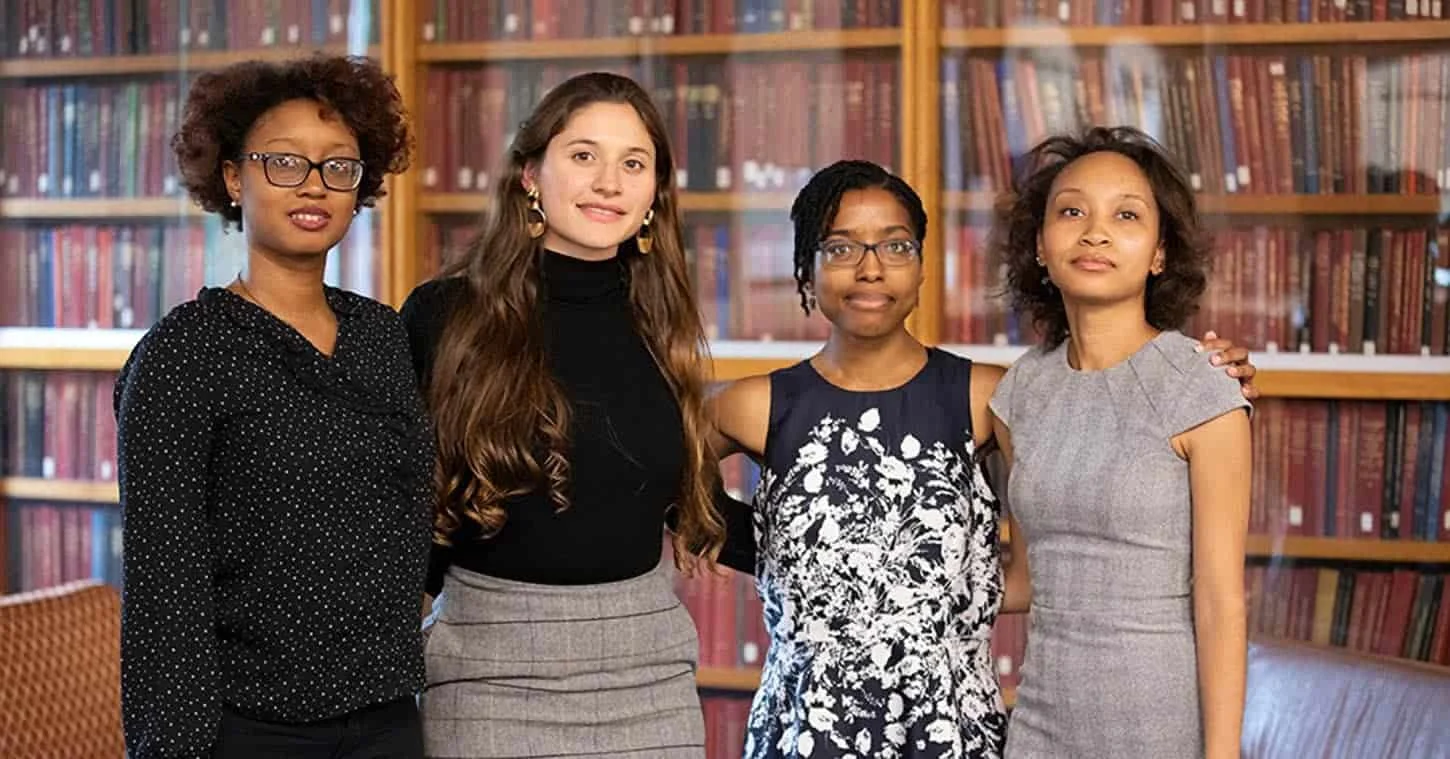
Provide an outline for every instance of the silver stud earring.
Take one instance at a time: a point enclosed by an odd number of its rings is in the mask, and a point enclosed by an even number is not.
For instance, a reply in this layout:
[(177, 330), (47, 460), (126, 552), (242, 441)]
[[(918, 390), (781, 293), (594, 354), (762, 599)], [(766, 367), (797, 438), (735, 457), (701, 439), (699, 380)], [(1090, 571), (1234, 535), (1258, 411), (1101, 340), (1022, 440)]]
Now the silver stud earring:
[(233, 198), (230, 205), (235, 208), (241, 207), (238, 201), (234, 199)]
[(1042, 285), (1043, 285), (1051, 289), (1052, 285), (1050, 278), (1047, 273), (1045, 264), (1039, 255), (1035, 260), (1038, 266), (1043, 269), (1043, 275), (1040, 281)]

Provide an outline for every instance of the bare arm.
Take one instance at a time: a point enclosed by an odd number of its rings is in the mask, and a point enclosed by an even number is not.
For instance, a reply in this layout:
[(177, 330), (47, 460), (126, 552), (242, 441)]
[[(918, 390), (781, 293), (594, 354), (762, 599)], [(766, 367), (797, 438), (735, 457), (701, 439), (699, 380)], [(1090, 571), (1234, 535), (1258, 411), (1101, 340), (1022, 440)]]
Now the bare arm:
[(723, 459), (735, 453), (744, 453), (757, 458), (764, 455), (770, 415), (770, 381), (768, 376), (758, 375), (712, 386), (707, 398), (707, 409), (712, 421), (712, 442), (719, 458)]
[(1193, 528), (1193, 597), (1200, 694), (1207, 759), (1239, 758), (1246, 685), (1247, 632), (1244, 581), (1245, 546), (1250, 507), (1252, 447), (1248, 414), (1232, 412), (1216, 418), (1175, 438), (1175, 447), (1189, 462)]
[[(999, 498), (1004, 495), (1012, 461), (1010, 434), (1006, 426), (991, 410), (990, 402), (1006, 370), (997, 366), (973, 363), (971, 378), (971, 408), (976, 449), (982, 451), (995, 442), (1005, 463), (1002, 481), (993, 484), (998, 490)], [(1003, 557), (1004, 571), (1004, 594), (1001, 613), (1025, 611), (1030, 604), (1031, 590), (1027, 566), (1025, 538), (1014, 517), (1009, 515), (1007, 528), (1008, 540), (1008, 553)]]
[[(741, 452), (756, 457), (763, 455), (769, 420), (769, 378), (754, 375), (735, 382), (715, 383), (707, 391), (706, 404), (711, 420), (710, 443), (719, 460)], [(756, 559), (753, 510), (751, 505), (732, 496), (717, 481), (714, 496), (715, 507), (725, 522), (726, 540), (719, 557), (719, 563), (746, 574), (754, 574)]]
[[(1008, 552), (1004, 559), (1004, 593), (1000, 613), (1027, 612), (1031, 604), (1032, 592), (1027, 554), (1027, 538), (1015, 518), (1009, 515), (1008, 528)], [(1000, 419), (993, 415), (993, 427), (996, 440), (1006, 465), (1006, 472), (1010, 473), (1013, 457), (1010, 433)], [(1001, 486), (1005, 488), (1005, 479)]]

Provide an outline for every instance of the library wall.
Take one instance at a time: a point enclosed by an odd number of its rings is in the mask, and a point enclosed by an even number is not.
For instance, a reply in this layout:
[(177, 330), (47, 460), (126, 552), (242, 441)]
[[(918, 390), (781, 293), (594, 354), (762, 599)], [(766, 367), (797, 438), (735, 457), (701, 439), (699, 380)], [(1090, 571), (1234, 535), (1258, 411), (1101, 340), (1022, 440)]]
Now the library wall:
[[(921, 193), (932, 221), (926, 247), (927, 285), (911, 328), (924, 340), (990, 363), (1009, 364), (1034, 341), (1033, 327), (1002, 302), (1003, 266), (986, 251), (994, 206), (1024, 151), (1044, 136), (1098, 124), (1138, 126), (1162, 141), (1187, 170), (1214, 241), (1214, 276), (1189, 332), (1215, 331), (1253, 349), (1263, 393), (1254, 418), (1255, 469), (1247, 580), (1251, 631), (1450, 665), (1450, 453), (1445, 442), (1450, 400), (1450, 12), (1440, 0), (1318, 2), (1236, 1), (1003, 3), (984, 0), (500, 0), (496, 2), (373, 0), (0, 0), (0, 115), (8, 139), (0, 150), (0, 506), (0, 588), (11, 593), (89, 576), (120, 584), (112, 393), (115, 373), (144, 329), (203, 286), (228, 283), (246, 259), (241, 235), (196, 210), (179, 190), (169, 144), (187, 86), (198, 73), (249, 58), (281, 59), (317, 48), (374, 56), (396, 75), (418, 130), (415, 163), (331, 256), (327, 281), (395, 304), (472, 240), (512, 132), (546, 90), (576, 72), (606, 69), (637, 78), (653, 96), (670, 129), (695, 290), (722, 380), (768, 370), (808, 356), (828, 334), (821, 317), (803, 317), (793, 279), (789, 204), (810, 173), (840, 158), (869, 158), (905, 176)], [(701, 674), (713, 756), (739, 755), (744, 715), (769, 643), (751, 578), (725, 574), (680, 582), (679, 593), (701, 630)], [(993, 639), (1009, 703), (1029, 630), (1022, 615), (1003, 615)], [(721, 465), (728, 487), (748, 499), (759, 473), (739, 456)]]

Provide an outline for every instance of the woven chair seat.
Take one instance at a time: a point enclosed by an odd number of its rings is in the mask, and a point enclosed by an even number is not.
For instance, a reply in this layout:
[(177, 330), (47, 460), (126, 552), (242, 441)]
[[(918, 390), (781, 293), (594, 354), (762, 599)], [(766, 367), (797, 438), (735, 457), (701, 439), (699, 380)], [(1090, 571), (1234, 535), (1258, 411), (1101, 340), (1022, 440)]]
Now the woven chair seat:
[(125, 755), (120, 706), (120, 598), (115, 588), (92, 579), (31, 592), (0, 597), (0, 757), (11, 759), (121, 759)]

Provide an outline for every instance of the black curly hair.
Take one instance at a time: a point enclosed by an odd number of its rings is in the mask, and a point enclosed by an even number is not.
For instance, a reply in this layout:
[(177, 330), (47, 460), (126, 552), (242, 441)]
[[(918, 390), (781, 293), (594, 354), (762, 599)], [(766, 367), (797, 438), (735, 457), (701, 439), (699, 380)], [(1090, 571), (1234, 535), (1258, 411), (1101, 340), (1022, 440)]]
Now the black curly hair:
[(1159, 211), (1159, 237), (1164, 249), (1164, 272), (1149, 277), (1146, 296), (1146, 320), (1158, 330), (1180, 330), (1198, 309), (1198, 300), (1206, 288), (1211, 266), (1212, 239), (1201, 226), (1193, 191), (1186, 176), (1160, 144), (1137, 128), (1123, 126), (1090, 128), (1078, 136), (1052, 136), (1035, 146), (1023, 159), (1021, 173), (1015, 178), (1013, 190), (1000, 200), (990, 245), (994, 256), (1007, 266), (1006, 289), (1015, 310), (1031, 315), (1047, 348), (1057, 347), (1069, 334), (1065, 306), (1057, 289), (1044, 280), (1037, 258), (1037, 241), (1044, 224), (1048, 198), (1054, 181), (1069, 164), (1094, 152), (1113, 151), (1134, 161), (1146, 175)]
[(358, 206), (371, 206), (386, 193), (382, 188), (384, 175), (407, 170), (413, 140), (402, 100), (391, 77), (375, 62), (365, 57), (317, 54), (281, 62), (248, 61), (199, 75), (190, 89), (179, 129), (170, 142), (179, 164), (182, 184), (201, 208), (241, 227), (241, 209), (232, 206), (222, 171), (223, 161), (238, 161), (246, 136), (263, 113), (285, 102), (298, 99), (315, 100), (340, 118), (356, 136), (365, 173), (357, 190)]
[(927, 215), (920, 197), (904, 180), (872, 162), (861, 160), (841, 160), (817, 172), (801, 190), (793, 203), (790, 214), (794, 227), (794, 252), (795, 276), (803, 310), (809, 315), (810, 308), (807, 292), (813, 278), (814, 260), (818, 246), (834, 220), (839, 208), (841, 197), (849, 191), (874, 188), (886, 190), (895, 196), (910, 216), (916, 240), (925, 239), (927, 228)]

